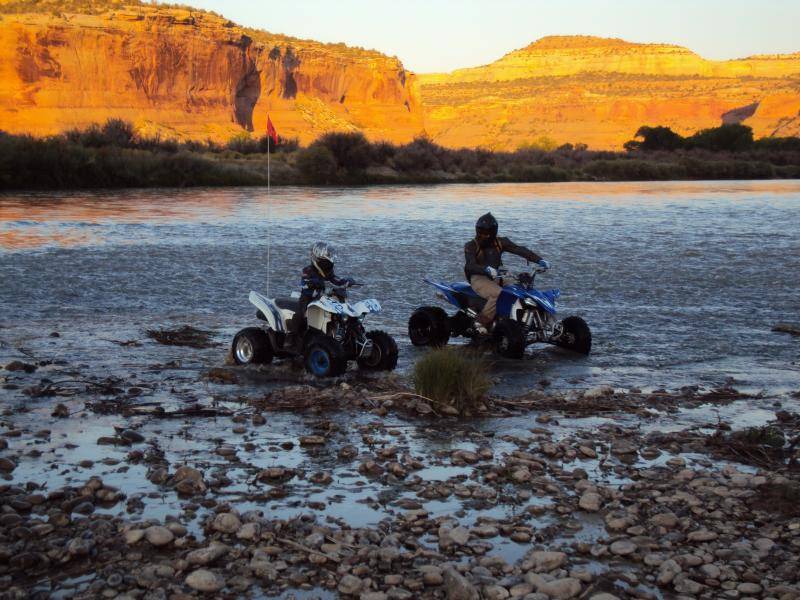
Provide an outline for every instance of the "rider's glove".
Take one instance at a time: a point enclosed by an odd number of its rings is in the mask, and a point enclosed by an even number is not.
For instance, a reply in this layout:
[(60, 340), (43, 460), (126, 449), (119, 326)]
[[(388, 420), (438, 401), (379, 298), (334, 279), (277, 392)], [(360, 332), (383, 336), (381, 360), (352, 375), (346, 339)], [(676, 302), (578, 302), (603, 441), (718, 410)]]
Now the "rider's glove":
[(497, 278), (498, 274), (498, 270), (490, 266), (486, 266), (488, 267), (485, 267), (485, 272), (488, 277), (493, 280)]
[(550, 268), (550, 263), (544, 259), (541, 259), (536, 263), (544, 269), (547, 270), (551, 269)]
[(355, 284), (356, 283), (354, 279), (348, 277), (343, 279), (343, 284), (347, 287), (349, 287)]

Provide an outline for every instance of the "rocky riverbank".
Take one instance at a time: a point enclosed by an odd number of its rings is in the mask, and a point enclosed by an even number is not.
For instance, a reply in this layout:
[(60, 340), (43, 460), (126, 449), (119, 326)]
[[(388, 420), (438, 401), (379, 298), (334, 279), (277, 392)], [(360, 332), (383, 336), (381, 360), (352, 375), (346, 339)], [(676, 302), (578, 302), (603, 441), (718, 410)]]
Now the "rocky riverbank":
[[(256, 369), (218, 367), (202, 374), (213, 392), (207, 400), (185, 400), (165, 376), (159, 386), (145, 380), (104, 380), (62, 368), (15, 360), (2, 371), (4, 390), (0, 467), (7, 482), (0, 486), (0, 585), (4, 598), (87, 598), (290, 597), (555, 599), (568, 598), (800, 598), (797, 558), (800, 553), (800, 488), (795, 460), (800, 419), (792, 411), (797, 398), (752, 398), (731, 388), (642, 391), (605, 388), (548, 392), (545, 387), (514, 398), (491, 398), (470, 417), (460, 417), (410, 394), (401, 377), (371, 378), (352, 374), (324, 388), (287, 366)], [(748, 402), (771, 407), (770, 425), (748, 430), (719, 416), (723, 410)], [(718, 419), (681, 428), (681, 416), (702, 407)], [(269, 392), (252, 392), (253, 381), (269, 382)], [(172, 403), (157, 401), (160, 393), (172, 394)]]

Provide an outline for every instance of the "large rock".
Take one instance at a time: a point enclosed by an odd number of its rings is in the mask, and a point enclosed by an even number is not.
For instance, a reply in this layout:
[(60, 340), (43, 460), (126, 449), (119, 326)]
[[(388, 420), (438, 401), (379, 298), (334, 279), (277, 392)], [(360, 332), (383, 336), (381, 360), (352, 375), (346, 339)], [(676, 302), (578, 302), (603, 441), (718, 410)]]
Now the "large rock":
[(216, 531), (229, 534), (237, 532), (241, 526), (241, 521), (234, 513), (221, 513), (216, 516), (212, 524), (212, 528)]
[(682, 572), (681, 566), (673, 559), (664, 560), (660, 565), (657, 580), (660, 585), (666, 585), (673, 581), (676, 575)]
[(590, 512), (597, 512), (601, 508), (602, 497), (598, 493), (587, 491), (580, 497), (579, 506), (584, 510)]
[(719, 537), (717, 533), (711, 531), (705, 530), (700, 530), (689, 533), (687, 537), (689, 541), (699, 542), (703, 542), (715, 540)]
[(185, 581), (188, 586), (195, 590), (203, 592), (216, 592), (225, 587), (225, 580), (213, 572), (203, 569), (199, 569), (194, 571), (187, 576)]
[(565, 600), (579, 596), (581, 592), (581, 584), (577, 579), (571, 578), (558, 579), (544, 583), (538, 587), (537, 591), (545, 594), (549, 597), (555, 600)]
[(173, 481), (178, 492), (185, 495), (192, 495), (204, 493), (207, 488), (203, 478), (203, 474), (197, 469), (187, 466), (180, 466), (173, 476)]
[(532, 569), (537, 572), (548, 572), (558, 568), (566, 563), (566, 555), (564, 552), (544, 551), (535, 551), (529, 556), (532, 563)]
[(610, 546), (610, 551), (614, 554), (621, 556), (626, 556), (632, 554), (637, 550), (637, 547), (632, 541), (625, 539), (614, 541)]
[(486, 600), (504, 600), (510, 597), (509, 591), (504, 587), (497, 585), (488, 585), (483, 588), (483, 598)]
[(478, 600), (480, 596), (478, 590), (462, 575), (452, 566), (448, 566), (443, 571), (444, 584), (446, 596), (448, 600)]
[(137, 543), (142, 540), (145, 536), (145, 531), (141, 529), (130, 529), (132, 530), (124, 531), (123, 538), (126, 544), (133, 545)]
[(453, 528), (447, 525), (443, 525), (439, 527), (438, 534), (440, 548), (446, 549), (465, 545), (469, 539), (469, 530), (460, 526)]
[(742, 594), (749, 595), (755, 595), (760, 594), (762, 590), (762, 586), (756, 583), (745, 582), (739, 584), (736, 589)]
[(677, 525), (678, 521), (677, 517), (673, 513), (669, 512), (665, 512), (654, 515), (650, 518), (650, 522), (654, 525), (671, 529)]
[(704, 588), (703, 585), (695, 581), (686, 575), (682, 573), (675, 577), (673, 584), (676, 591), (682, 594), (699, 595)]
[(350, 574), (346, 574), (341, 579), (337, 588), (340, 593), (344, 595), (355, 595), (359, 593), (363, 586), (363, 582), (360, 578)]
[(145, 536), (148, 542), (154, 546), (161, 547), (159, 546), (164, 546), (170, 543), (174, 540), (174, 535), (168, 528), (161, 526), (152, 526), (145, 529)]
[(215, 541), (212, 541), (208, 547), (195, 550), (191, 552), (186, 556), (186, 560), (191, 564), (196, 565), (207, 565), (211, 563), (228, 552), (230, 548), (226, 545)]
[(440, 567), (432, 565), (424, 565), (420, 567), (420, 571), (422, 574), (423, 583), (427, 586), (440, 586), (443, 582), (443, 577), (442, 570)]

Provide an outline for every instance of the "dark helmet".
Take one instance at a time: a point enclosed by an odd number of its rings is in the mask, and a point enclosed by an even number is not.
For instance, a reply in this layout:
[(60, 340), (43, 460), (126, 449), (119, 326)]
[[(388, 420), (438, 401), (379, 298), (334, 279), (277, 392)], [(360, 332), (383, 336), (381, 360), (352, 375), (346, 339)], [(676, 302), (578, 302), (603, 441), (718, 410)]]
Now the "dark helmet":
[(481, 216), (477, 221), (475, 225), (476, 237), (479, 241), (483, 240), (490, 242), (497, 236), (498, 228), (498, 223), (494, 216), (489, 212)]
[(330, 245), (324, 242), (317, 242), (312, 246), (311, 253), (311, 259), (314, 266), (326, 277), (333, 271), (335, 261), (337, 256), (334, 248)]

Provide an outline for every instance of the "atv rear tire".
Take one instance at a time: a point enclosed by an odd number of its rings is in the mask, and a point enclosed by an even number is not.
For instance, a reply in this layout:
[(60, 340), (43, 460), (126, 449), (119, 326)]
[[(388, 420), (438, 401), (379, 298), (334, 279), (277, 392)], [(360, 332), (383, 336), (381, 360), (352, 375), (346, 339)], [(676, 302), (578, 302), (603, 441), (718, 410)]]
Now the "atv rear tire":
[(304, 350), (304, 362), (306, 370), (311, 374), (317, 377), (335, 377), (344, 373), (347, 366), (347, 362), (344, 350), (341, 344), (335, 340), (329, 337), (321, 335), (316, 335), (307, 344)]
[(372, 352), (369, 356), (359, 357), (357, 362), (360, 369), (378, 371), (388, 371), (392, 370), (396, 367), (398, 358), (398, 349), (395, 341), (388, 333), (381, 331), (370, 331), (365, 336), (373, 342), (373, 348)]
[(526, 346), (526, 340), (525, 331), (522, 325), (516, 321), (508, 319), (503, 319), (495, 325), (492, 335), (496, 352), (500, 355), (506, 358), (519, 359), (523, 357)]
[(272, 362), (274, 353), (268, 336), (262, 329), (255, 327), (249, 327), (238, 332), (234, 337), (231, 348), (231, 352), (233, 359), (236, 364), (268, 364)]
[(409, 336), (413, 345), (418, 346), (432, 346), (436, 347), (446, 345), (449, 340), (450, 335), (448, 314), (441, 308), (429, 306), (425, 306), (417, 309), (411, 316), (408, 323)]
[(563, 332), (559, 340), (555, 342), (555, 345), (581, 354), (587, 355), (590, 353), (592, 344), (592, 337), (590, 329), (586, 322), (581, 317), (575, 316), (566, 317), (562, 322)]

